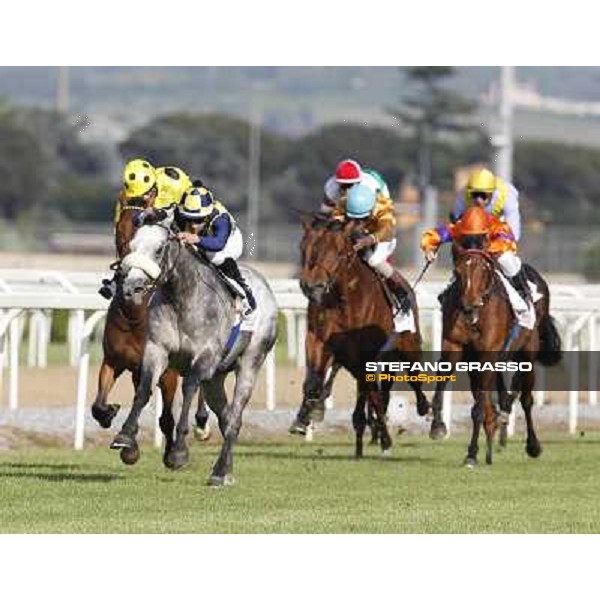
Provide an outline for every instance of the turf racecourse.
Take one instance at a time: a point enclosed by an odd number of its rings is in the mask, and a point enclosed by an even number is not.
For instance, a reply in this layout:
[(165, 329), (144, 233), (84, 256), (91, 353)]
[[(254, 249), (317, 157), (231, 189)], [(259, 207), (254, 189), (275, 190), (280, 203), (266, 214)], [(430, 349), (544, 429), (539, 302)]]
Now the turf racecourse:
[(508, 450), (496, 454), (495, 465), (470, 471), (460, 465), (467, 439), (457, 438), (436, 443), (419, 437), (395, 439), (393, 458), (382, 459), (376, 448), (368, 448), (365, 460), (354, 461), (350, 436), (334, 437), (308, 445), (301, 440), (284, 438), (270, 442), (246, 441), (239, 444), (236, 455), (236, 487), (215, 490), (204, 486), (218, 447), (215, 443), (191, 446), (191, 466), (175, 474), (163, 468), (157, 451), (147, 447), (135, 467), (122, 466), (116, 453), (98, 447), (78, 453), (67, 449), (51, 448), (0, 452), (0, 532), (5, 533), (459, 533), (517, 533), (600, 532), (600, 433), (576, 438), (556, 436), (544, 440), (544, 453), (537, 461), (526, 457), (521, 440), (511, 440)]

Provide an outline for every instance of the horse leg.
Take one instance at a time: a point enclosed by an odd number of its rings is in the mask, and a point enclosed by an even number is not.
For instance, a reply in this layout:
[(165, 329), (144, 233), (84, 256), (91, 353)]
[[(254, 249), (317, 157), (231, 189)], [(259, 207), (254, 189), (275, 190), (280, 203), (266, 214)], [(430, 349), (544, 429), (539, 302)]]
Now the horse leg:
[(107, 399), (108, 395), (112, 389), (116, 380), (123, 372), (123, 368), (116, 368), (104, 359), (101, 366), (98, 379), (98, 388), (97, 395), (91, 409), (93, 418), (104, 428), (109, 428), (120, 407), (120, 404), (108, 404)]
[(478, 378), (481, 383), (480, 388), (484, 397), (483, 412), (483, 428), (485, 432), (486, 447), (485, 456), (485, 462), (488, 466), (492, 464), (492, 456), (494, 439), (494, 435), (497, 427), (496, 412), (492, 398), (492, 387), (498, 378), (493, 372), (486, 371)]
[(175, 440), (170, 451), (165, 457), (165, 465), (169, 468), (175, 470), (185, 466), (189, 460), (189, 452), (186, 443), (186, 437), (189, 430), (189, 415), (193, 399), (198, 390), (200, 383), (198, 373), (193, 370), (183, 378), (182, 387), (182, 405), (179, 419), (177, 423)]
[(162, 393), (163, 403), (161, 415), (159, 419), (159, 426), (165, 438), (165, 446), (163, 454), (163, 464), (170, 468), (167, 458), (173, 446), (174, 441), (173, 438), (175, 423), (173, 415), (173, 404), (177, 386), (178, 379), (178, 375), (176, 371), (172, 369), (168, 369), (162, 376), (159, 381), (159, 385)]
[(355, 445), (355, 458), (359, 459), (363, 457), (363, 436), (367, 421), (365, 413), (366, 399), (368, 392), (357, 389), (357, 399), (354, 411), (352, 417), (353, 426), (355, 431), (356, 438)]
[(532, 392), (534, 387), (535, 375), (533, 371), (529, 372), (521, 372), (522, 380), (523, 384), (520, 399), (521, 404), (525, 415), (527, 431), (526, 451), (529, 456), (535, 458), (539, 457), (542, 452), (542, 447), (537, 437), (533, 424), (532, 414), (533, 400), (533, 396)]
[(214, 486), (230, 485), (234, 483), (233, 472), (233, 449), (241, 428), (243, 411), (251, 396), (259, 369), (263, 362), (268, 350), (263, 348), (258, 356), (250, 354), (243, 356), (236, 371), (236, 380), (232, 402), (226, 413), (226, 419), (219, 420), (223, 435), (223, 443), (220, 454), (214, 466), (208, 484)]
[(484, 393), (480, 390), (474, 392), (475, 402), (471, 410), (471, 414), (473, 425), (471, 441), (468, 447), (467, 454), (464, 462), (467, 467), (472, 468), (476, 466), (477, 464), (478, 442), (480, 430), (484, 420), (484, 413), (486, 398)]
[(386, 412), (389, 401), (389, 389), (382, 391), (375, 391), (367, 392), (367, 404), (372, 407), (380, 434), (379, 437), (382, 453), (386, 456), (391, 453), (390, 449), (392, 445), (392, 440), (387, 427), (386, 418)]
[[(329, 393), (331, 388), (326, 388), (326, 373), (329, 366), (333, 364), (333, 358), (331, 354), (325, 351), (324, 345), (310, 330), (307, 335), (306, 349), (307, 355), (307, 363), (306, 374), (303, 386), (303, 400), (295, 419), (289, 430), (293, 434), (305, 435), (312, 421), (319, 422), (323, 421), (325, 409), (325, 393)], [(333, 377), (331, 377), (331, 386), (333, 383)]]
[(516, 385), (519, 385), (519, 373), (516, 373), (511, 382), (511, 391), (507, 390), (505, 385), (504, 378), (500, 375), (497, 376), (497, 388), (499, 401), (500, 413), (498, 419), (500, 426), (500, 432), (499, 443), (502, 448), (506, 447), (507, 443), (507, 431), (508, 421), (512, 410), (512, 406), (516, 396), (514, 392)]
[[(431, 407), (433, 415), (430, 431), (430, 438), (434, 440), (441, 439), (447, 436), (447, 428), (442, 418), (443, 400), (445, 390), (448, 382), (445, 380), (437, 382)], [(447, 362), (451, 363), (451, 370), (446, 374), (451, 375), (454, 371), (455, 364), (460, 358), (462, 354), (462, 346), (447, 340), (443, 340), (440, 362)]]
[[(167, 367), (168, 359), (167, 354), (164, 349), (149, 341), (146, 345), (140, 376), (139, 384), (137, 385), (133, 403), (130, 412), (121, 429), (112, 442), (110, 448), (124, 450), (126, 454), (121, 453), (121, 458), (128, 464), (136, 462), (139, 457), (139, 450), (136, 438), (139, 428), (139, 418), (143, 409), (148, 402), (154, 388), (158, 382), (159, 378)], [(133, 462), (128, 462), (128, 458)]]
[(209, 410), (202, 394), (201, 388), (198, 395), (198, 403), (197, 410), (195, 414), (195, 427), (194, 432), (195, 438), (199, 441), (207, 441), (211, 436), (210, 426), (208, 422), (209, 416)]
[[(406, 355), (407, 360), (420, 361), (422, 357), (422, 353), (420, 339), (420, 335), (413, 333), (408, 333), (400, 335), (400, 344), (396, 347)], [(416, 382), (409, 382), (409, 385), (415, 393), (417, 409), (418, 416), (427, 416), (431, 410), (431, 406), (426, 396), (422, 390), (422, 382), (418, 381)]]
[(371, 432), (371, 438), (368, 445), (376, 445), (379, 443), (380, 435), (380, 431), (378, 425), (377, 419), (372, 406), (370, 403), (367, 403), (367, 425)]

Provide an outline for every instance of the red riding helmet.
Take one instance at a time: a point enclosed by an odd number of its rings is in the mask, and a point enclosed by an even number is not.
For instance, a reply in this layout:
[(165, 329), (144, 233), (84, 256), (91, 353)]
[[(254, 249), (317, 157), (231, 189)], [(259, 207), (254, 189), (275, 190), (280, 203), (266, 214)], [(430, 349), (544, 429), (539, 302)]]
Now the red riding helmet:
[(360, 165), (355, 160), (347, 159), (342, 161), (337, 165), (335, 175), (336, 182), (340, 184), (352, 184), (360, 182), (362, 173)]

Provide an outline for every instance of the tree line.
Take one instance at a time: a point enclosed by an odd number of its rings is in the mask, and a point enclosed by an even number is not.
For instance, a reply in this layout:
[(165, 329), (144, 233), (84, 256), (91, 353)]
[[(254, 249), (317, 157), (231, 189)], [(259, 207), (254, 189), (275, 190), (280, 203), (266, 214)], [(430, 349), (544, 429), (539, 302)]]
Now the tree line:
[[(0, 216), (8, 221), (32, 214), (47, 219), (57, 218), (75, 221), (110, 221), (118, 188), (114, 173), (110, 173), (107, 149), (101, 146), (85, 144), (80, 140), (76, 126), (55, 112), (37, 109), (0, 106)], [(349, 156), (380, 171), (395, 194), (402, 182), (418, 183), (418, 142), (412, 137), (402, 137), (393, 128), (342, 123), (327, 125), (298, 138), (289, 138), (263, 129), (261, 133), (261, 220), (267, 223), (290, 222), (297, 218), (294, 209), (311, 210), (320, 203), (323, 183), (340, 159)], [(241, 119), (220, 114), (208, 115), (178, 113), (158, 117), (132, 132), (118, 148), (123, 161), (142, 155), (156, 165), (178, 165), (205, 182), (235, 212), (244, 214), (247, 200), (249, 124)], [(520, 141), (515, 144), (514, 183), (520, 188), (528, 216), (550, 223), (600, 223), (600, 150), (545, 142)], [(432, 148), (432, 160), (435, 166), (431, 181), (441, 190), (452, 191), (455, 167), (484, 161), (489, 155), (487, 141), (480, 135), (468, 139), (438, 140)]]

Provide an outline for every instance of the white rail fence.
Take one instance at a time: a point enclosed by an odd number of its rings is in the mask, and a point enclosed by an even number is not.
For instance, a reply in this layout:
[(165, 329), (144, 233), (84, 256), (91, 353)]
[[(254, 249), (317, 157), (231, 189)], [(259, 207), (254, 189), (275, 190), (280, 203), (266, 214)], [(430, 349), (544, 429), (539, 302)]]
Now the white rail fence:
[[(69, 310), (68, 333), (69, 363), (78, 368), (77, 387), (75, 394), (74, 447), (83, 448), (85, 418), (90, 359), (90, 340), (106, 316), (108, 302), (97, 294), (100, 280), (107, 274), (97, 273), (61, 273), (52, 271), (0, 270), (0, 407), (3, 403), (5, 366), (8, 366), (8, 409), (17, 411), (19, 404), (19, 355), (26, 318), (29, 326), (27, 365), (46, 368), (53, 310)], [(551, 287), (552, 301), (551, 312), (558, 322), (565, 350), (597, 351), (600, 320), (600, 286), (590, 285), (573, 286), (555, 285)], [(269, 282), (276, 296), (279, 308), (285, 319), (287, 338), (287, 354), (300, 369), (305, 366), (306, 307), (307, 303), (299, 288), (298, 281), (293, 279), (274, 279)], [(445, 284), (425, 283), (419, 286), (417, 295), (425, 341), (430, 341), (433, 351), (440, 351), (442, 321), (436, 296)], [(266, 389), (265, 405), (268, 410), (276, 409), (276, 363), (274, 350), (268, 357), (265, 365)], [(569, 432), (576, 433), (580, 396), (577, 372), (573, 369), (569, 399)], [(597, 388), (598, 365), (593, 359), (588, 368), (589, 384), (588, 403), (597, 405)], [(452, 392), (447, 390), (444, 405), (446, 423), (451, 424)], [(544, 401), (544, 392), (538, 390), (535, 401), (541, 405)], [(508, 432), (514, 432), (514, 410)], [(160, 433), (157, 427), (156, 444), (160, 444)], [(157, 394), (157, 415), (160, 407), (160, 395)]]

